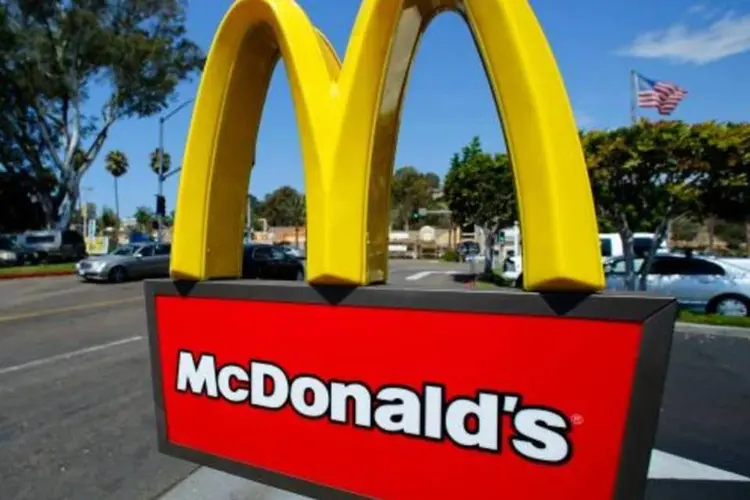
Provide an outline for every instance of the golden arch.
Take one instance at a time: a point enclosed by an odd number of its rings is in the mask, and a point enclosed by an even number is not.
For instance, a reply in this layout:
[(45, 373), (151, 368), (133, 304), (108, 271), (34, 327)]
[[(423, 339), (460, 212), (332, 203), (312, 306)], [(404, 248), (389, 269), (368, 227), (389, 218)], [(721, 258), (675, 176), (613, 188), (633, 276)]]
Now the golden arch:
[(279, 57), (284, 58), (297, 116), (304, 167), (308, 220), (307, 276), (310, 283), (361, 285), (387, 279), (388, 211), (391, 178), (402, 102), (407, 78), (419, 39), (431, 19), (443, 10), (457, 10), (467, 21), (480, 52), (506, 131), (506, 140), (513, 162), (524, 241), (523, 247), (525, 287), (531, 290), (599, 290), (604, 284), (592, 196), (574, 118), (553, 55), (530, 6), (524, 0), (363, 0), (342, 66), (326, 38), (313, 27), (303, 10), (292, 0), (237, 0), (227, 12), (212, 43), (197, 96), (186, 147), (177, 203), (171, 270), (172, 277), (195, 280), (240, 276), (241, 264), (242, 217), (261, 114), (272, 72)]

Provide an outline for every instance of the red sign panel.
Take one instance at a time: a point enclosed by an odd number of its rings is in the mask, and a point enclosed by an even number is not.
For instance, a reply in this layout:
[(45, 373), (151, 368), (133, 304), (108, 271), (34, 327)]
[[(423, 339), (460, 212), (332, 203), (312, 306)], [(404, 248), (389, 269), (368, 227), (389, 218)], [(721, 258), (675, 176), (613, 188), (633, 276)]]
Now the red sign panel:
[[(358, 306), (156, 296), (154, 308), (165, 440), (169, 444), (284, 477), (366, 497), (386, 499), (445, 498), (561, 498), (604, 499), (614, 496), (642, 335), (642, 324), (631, 322)], [(305, 328), (287, 328), (292, 323)]]

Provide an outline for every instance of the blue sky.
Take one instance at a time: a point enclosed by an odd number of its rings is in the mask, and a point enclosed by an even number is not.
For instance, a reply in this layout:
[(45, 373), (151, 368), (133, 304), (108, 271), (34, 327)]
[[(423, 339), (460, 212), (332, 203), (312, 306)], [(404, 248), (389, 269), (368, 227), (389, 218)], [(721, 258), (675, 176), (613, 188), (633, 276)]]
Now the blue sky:
[[(710, 3), (691, 3), (686, 0), (603, 2), (599, 0), (530, 0), (553, 48), (581, 128), (607, 128), (626, 124), (629, 119), (629, 70), (634, 69), (649, 78), (673, 81), (690, 91), (687, 98), (673, 116), (690, 122), (710, 119), (748, 121), (750, 102), (746, 89), (750, 80), (750, 4), (745, 0), (716, 0)], [(422, 170), (445, 175), (451, 155), (478, 134), (487, 150), (496, 151), (504, 149), (499, 123), (488, 86), (468, 30), (460, 18), (449, 13), (437, 18), (426, 33), (416, 58), (405, 103), (395, 166), (410, 164)], [(131, 171), (120, 179), (120, 206), (122, 216), (130, 216), (139, 205), (153, 206), (157, 179), (148, 167), (148, 153), (158, 145), (158, 117), (117, 122), (100, 156), (83, 179), (84, 197), (100, 206), (113, 206), (113, 181), (104, 169), (103, 159), (108, 150), (122, 149), (130, 159)], [(260, 197), (285, 183), (303, 190), (299, 142), (291, 99), (283, 69), (280, 65), (274, 75), (261, 126), (256, 164), (251, 180), (251, 192)], [(343, 55), (360, 0), (298, 0), (314, 23), (329, 37), (339, 54)], [(188, 22), (189, 36), (206, 50), (231, 0), (192, 0)], [(188, 106), (167, 122), (165, 144), (175, 166), (180, 164), (192, 108)], [(195, 96), (198, 78), (180, 86), (177, 103)], [(174, 207), (178, 174), (167, 181), (165, 187), (168, 209)], [(653, 111), (643, 110), (643, 116), (656, 117)]]

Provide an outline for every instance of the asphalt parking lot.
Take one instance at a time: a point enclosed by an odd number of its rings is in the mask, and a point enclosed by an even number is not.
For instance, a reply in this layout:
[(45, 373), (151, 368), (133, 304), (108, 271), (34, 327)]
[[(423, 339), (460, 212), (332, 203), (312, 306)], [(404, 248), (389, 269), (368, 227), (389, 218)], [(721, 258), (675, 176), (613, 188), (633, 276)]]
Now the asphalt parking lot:
[[(141, 282), (113, 285), (80, 283), (73, 277), (0, 281), (0, 499), (84, 499), (103, 498), (135, 500), (158, 498), (171, 490), (167, 499), (217, 498), (219, 486), (235, 488), (236, 498), (294, 498), (288, 495), (217, 475), (199, 481), (208, 471), (195, 472), (197, 466), (157, 453)], [(690, 500), (699, 498), (750, 499), (750, 470), (750, 337), (677, 329), (656, 448), (670, 457), (683, 458), (660, 470), (663, 477), (650, 480), (648, 498)], [(406, 261), (392, 264), (390, 283), (412, 286), (464, 287), (465, 266)], [(200, 486), (212, 485), (212, 497), (200, 497)], [(702, 480), (679, 478), (692, 472)], [(698, 463), (691, 470), (687, 459)]]

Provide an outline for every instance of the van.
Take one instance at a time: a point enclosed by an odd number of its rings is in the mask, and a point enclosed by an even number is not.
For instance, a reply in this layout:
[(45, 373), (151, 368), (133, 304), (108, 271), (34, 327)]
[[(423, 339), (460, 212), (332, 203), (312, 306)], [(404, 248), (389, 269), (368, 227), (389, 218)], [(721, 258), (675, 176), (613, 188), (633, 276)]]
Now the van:
[[(624, 250), (622, 240), (619, 233), (601, 233), (599, 236), (602, 259), (605, 261), (611, 258), (618, 257), (624, 255)], [(633, 234), (633, 250), (636, 257), (642, 258), (651, 248), (653, 233), (637, 232)], [(666, 241), (662, 241), (660, 245), (657, 249), (657, 253), (668, 251)]]
[(86, 255), (86, 247), (85, 242), (81, 234), (76, 231), (70, 230), (44, 230), (42, 231), (27, 231), (23, 236), (23, 240), (26, 247), (32, 249), (39, 257), (40, 261), (53, 262), (68, 262), (82, 260)]
[[(602, 262), (605, 263), (611, 259), (625, 255), (621, 238), (619, 233), (600, 233), (599, 237)], [(504, 270), (502, 275), (505, 279), (514, 283), (516, 287), (521, 287), (522, 281), (522, 260), (521, 256), (515, 256), (504, 263)], [(652, 243), (653, 233), (638, 232), (633, 234), (633, 249), (636, 258), (643, 258), (650, 249)], [(659, 246), (655, 253), (664, 253), (669, 251), (665, 240)]]

